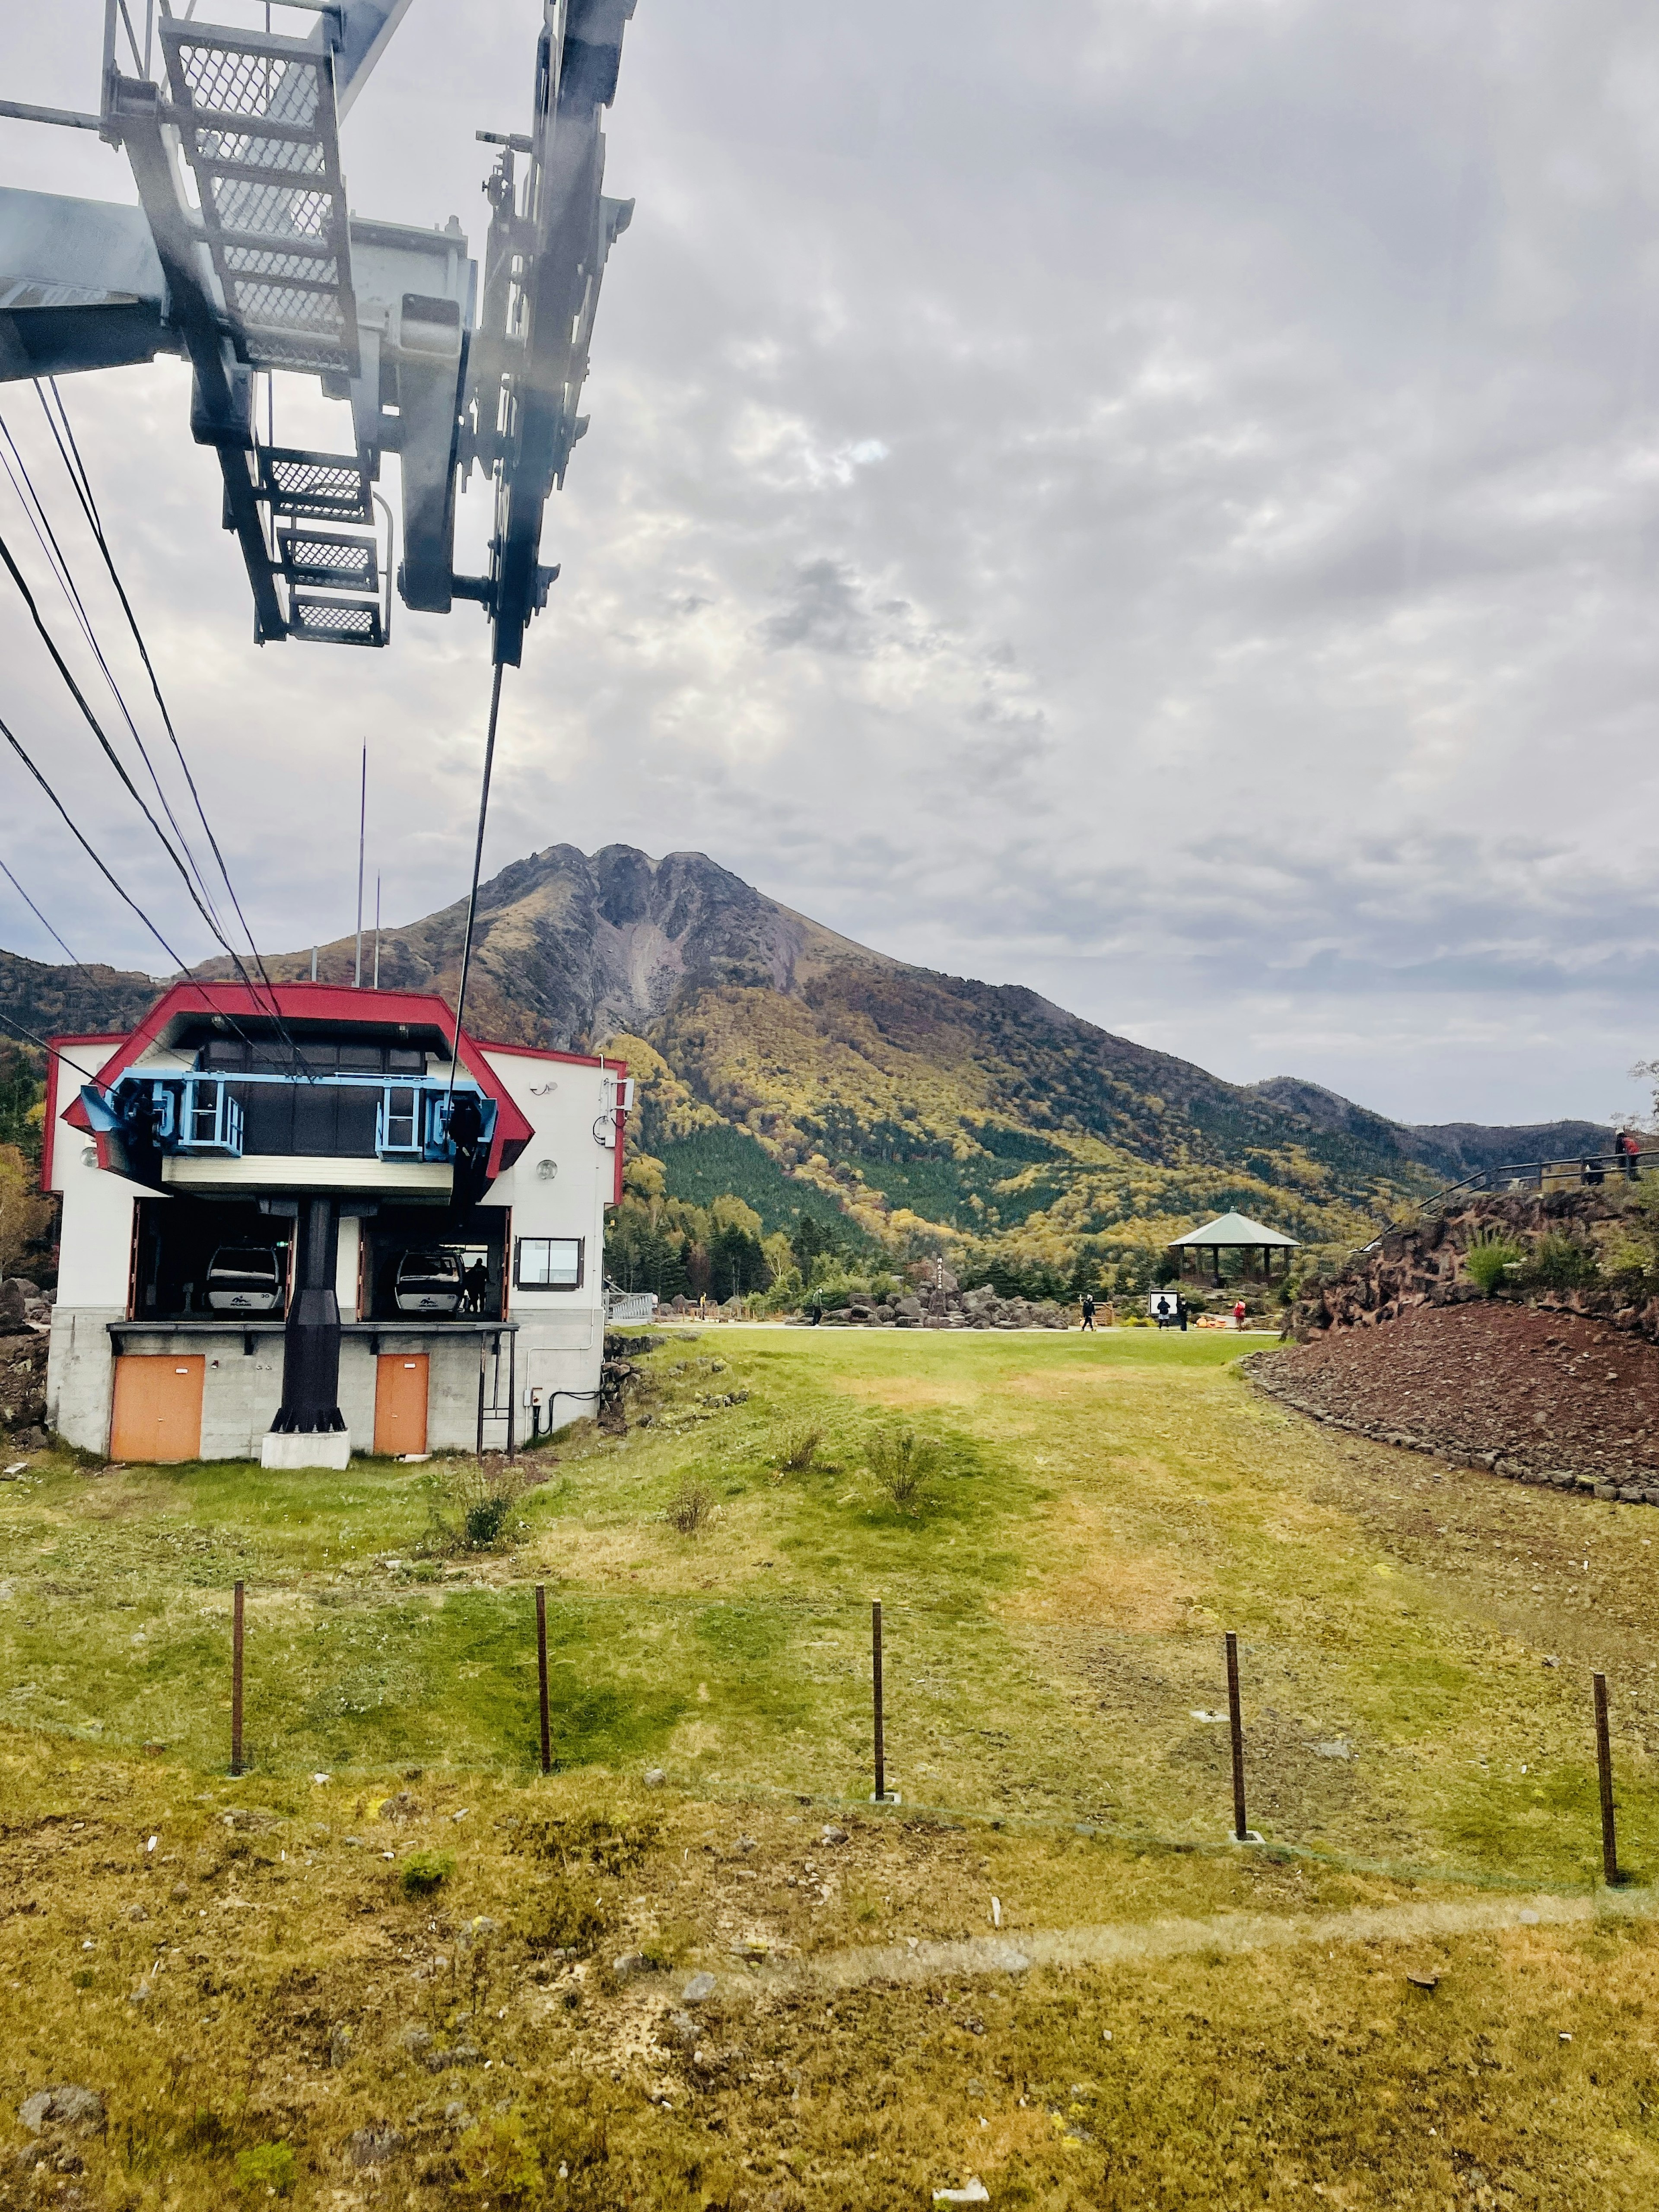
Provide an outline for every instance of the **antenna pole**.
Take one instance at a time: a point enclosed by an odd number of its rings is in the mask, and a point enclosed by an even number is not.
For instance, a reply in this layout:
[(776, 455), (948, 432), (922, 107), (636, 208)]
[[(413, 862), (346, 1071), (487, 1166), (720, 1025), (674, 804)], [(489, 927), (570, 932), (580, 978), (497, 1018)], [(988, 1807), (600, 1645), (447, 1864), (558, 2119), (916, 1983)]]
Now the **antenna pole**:
[(367, 743), (362, 747), (360, 799), (360, 835), (357, 886), (355, 988), (361, 988), (362, 981), (362, 939), (367, 776)]
[(373, 988), (378, 992), (380, 986), (381, 884), (381, 876), (377, 872), (375, 904)]

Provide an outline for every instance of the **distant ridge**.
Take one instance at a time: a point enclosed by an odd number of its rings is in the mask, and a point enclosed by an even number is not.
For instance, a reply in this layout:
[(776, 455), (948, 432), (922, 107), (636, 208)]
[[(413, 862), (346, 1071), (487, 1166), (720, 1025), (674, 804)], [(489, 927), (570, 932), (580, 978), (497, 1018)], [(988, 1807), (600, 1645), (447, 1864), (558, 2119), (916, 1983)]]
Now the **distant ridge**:
[[(628, 1057), (640, 1084), (632, 1145), (661, 1169), (637, 1170), (639, 1184), (700, 1200), (725, 1188), (754, 1205), (768, 1231), (835, 1216), (894, 1249), (959, 1248), (1060, 1267), (1131, 1249), (1147, 1255), (1199, 1220), (1237, 1209), (1310, 1243), (1364, 1241), (1381, 1217), (1481, 1164), (1599, 1144), (1607, 1133), (1584, 1121), (1499, 1130), (1461, 1124), (1414, 1130), (1293, 1077), (1241, 1087), (1089, 1023), (1027, 989), (949, 976), (900, 962), (823, 928), (696, 852), (653, 858), (623, 844), (588, 855), (561, 843), (514, 862), (482, 886), (467, 1021), (477, 1033), (557, 1049), (610, 1048)], [(110, 969), (52, 968), (0, 953), (0, 1007), (33, 1028), (126, 1026), (155, 995), (152, 979)], [(454, 994), (465, 915), (462, 901), (380, 935), (381, 983)], [(345, 937), (319, 949), (321, 980), (350, 981), (355, 945)], [(310, 946), (264, 959), (283, 981), (310, 975)]]
[(1420, 1162), (1452, 1182), (1496, 1165), (1542, 1159), (1564, 1159), (1610, 1150), (1613, 1128), (1586, 1121), (1564, 1120), (1540, 1124), (1492, 1127), (1468, 1122), (1411, 1126), (1391, 1121), (1317, 1085), (1297, 1078), (1279, 1077), (1249, 1086), (1254, 1094), (1272, 1100), (1326, 1131), (1363, 1134), (1376, 1143), (1395, 1142), (1404, 1157)]

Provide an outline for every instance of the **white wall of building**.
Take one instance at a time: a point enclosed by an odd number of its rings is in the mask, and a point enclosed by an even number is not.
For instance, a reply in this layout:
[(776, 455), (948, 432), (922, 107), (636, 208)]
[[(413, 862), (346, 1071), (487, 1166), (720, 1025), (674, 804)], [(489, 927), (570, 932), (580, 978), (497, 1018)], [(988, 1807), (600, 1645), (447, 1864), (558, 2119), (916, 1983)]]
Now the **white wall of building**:
[[(535, 1133), (519, 1160), (494, 1182), (483, 1204), (511, 1211), (506, 1255), (507, 1317), (515, 1322), (515, 1431), (521, 1439), (532, 1427), (525, 1394), (533, 1386), (542, 1390), (541, 1427), (562, 1426), (593, 1410), (603, 1355), (605, 1221), (617, 1179), (616, 1073), (593, 1062), (490, 1047), (483, 1056)], [(63, 1197), (59, 1284), (48, 1370), (48, 1422), (70, 1443), (93, 1452), (108, 1449), (115, 1349), (107, 1324), (127, 1317), (135, 1204), (150, 1191), (98, 1167), (93, 1141), (61, 1118), (77, 1094), (79, 1078), (62, 1066), (46, 1110), (53, 1116), (51, 1187)], [(198, 1351), (206, 1356), (202, 1448), (204, 1457), (254, 1457), (280, 1401), (283, 1343), (277, 1334), (236, 1337), (134, 1332), (122, 1340), (131, 1352)], [(373, 1337), (349, 1338), (342, 1344), (340, 1407), (359, 1449), (372, 1447), (376, 1352), (424, 1351), (429, 1357), (428, 1448), (469, 1450), (476, 1440), (481, 1339), (404, 1336), (388, 1323)], [(582, 1283), (572, 1291), (519, 1286), (514, 1281), (518, 1243), (522, 1237), (580, 1238), (583, 1248)], [(356, 1320), (362, 1222), (342, 1219), (336, 1283), (343, 1321)], [(185, 1065), (179, 1054), (153, 1051), (144, 1060), (161, 1073)], [(95, 1067), (106, 1054), (94, 1048), (84, 1056)], [(487, 1441), (500, 1441), (502, 1425), (493, 1423)], [(301, 1177), (319, 1163), (295, 1161)], [(286, 1183), (285, 1163), (268, 1180)], [(504, 1344), (501, 1391), (507, 1394)]]
[[(485, 1203), (512, 1208), (507, 1267), (509, 1316), (518, 1322), (517, 1383), (522, 1418), (524, 1393), (533, 1385), (543, 1390), (542, 1426), (562, 1426), (592, 1412), (602, 1361), (605, 1219), (616, 1185), (615, 1075), (595, 1064), (491, 1047), (484, 1054), (491, 1070), (537, 1133), (519, 1159), (493, 1186)], [(583, 1282), (574, 1291), (524, 1288), (514, 1282), (518, 1241), (525, 1237), (583, 1239)]]

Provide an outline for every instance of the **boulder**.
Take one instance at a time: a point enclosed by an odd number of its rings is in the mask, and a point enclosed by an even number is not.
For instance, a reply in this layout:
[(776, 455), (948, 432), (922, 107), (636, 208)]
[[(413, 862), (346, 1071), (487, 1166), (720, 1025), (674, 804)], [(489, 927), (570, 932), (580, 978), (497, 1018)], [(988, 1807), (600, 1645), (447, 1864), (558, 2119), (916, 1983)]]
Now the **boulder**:
[(23, 2100), (19, 2112), (20, 2122), (31, 2134), (39, 2135), (48, 2126), (60, 2127), (77, 2134), (88, 2135), (100, 2131), (105, 2124), (105, 2106), (100, 2094), (83, 2086), (70, 2084), (35, 2092)]
[(359, 2130), (349, 2138), (346, 2148), (352, 2166), (361, 2169), (379, 2166), (397, 2155), (404, 2147), (404, 2136), (387, 2123)]

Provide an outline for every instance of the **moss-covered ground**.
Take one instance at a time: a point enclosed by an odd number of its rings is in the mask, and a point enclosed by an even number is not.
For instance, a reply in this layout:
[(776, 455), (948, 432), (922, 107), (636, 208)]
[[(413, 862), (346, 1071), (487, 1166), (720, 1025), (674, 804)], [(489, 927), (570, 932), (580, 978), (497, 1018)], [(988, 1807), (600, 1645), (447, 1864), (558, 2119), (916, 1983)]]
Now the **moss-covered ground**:
[[(360, 1462), (343, 1478), (220, 1467), (96, 1471), (48, 1456), (0, 1489), (0, 1969), (12, 2010), (0, 2060), (0, 2201), (191, 2208), (287, 2191), (295, 2203), (888, 2207), (981, 2176), (995, 2204), (1111, 2206), (1645, 2204), (1659, 2191), (1653, 2053), (1659, 1965), (1649, 1918), (1483, 1921), (1489, 1905), (1593, 1896), (1600, 1863), (1589, 1673), (1609, 1674), (1623, 1861), (1639, 1883), (1659, 1868), (1653, 1513), (1516, 1486), (1310, 1428), (1253, 1394), (1225, 1337), (878, 1334), (731, 1328), (660, 1344), (624, 1436), (581, 1428), (541, 1452), (501, 1553), (447, 1553), (432, 1534), (434, 1468)], [(1027, 1966), (955, 1957), (911, 1978), (845, 1963), (849, 1949), (992, 1935), (1048, 1931), (1213, 1920), (1215, 1948)], [(1254, 1850), (1231, 1847), (1223, 1629), (1241, 1637)], [(67, 2081), (98, 2088), (109, 2109), (102, 2136), (30, 2138), (12, 2119), (27, 2092)], [(920, 1503), (896, 1507), (869, 1471), (869, 1440), (897, 1425), (939, 1442), (939, 1471)], [(884, 1602), (890, 1782), (902, 1805), (871, 1808), (868, 1603)], [(230, 1588), (246, 1583), (248, 1777), (227, 1776)], [(556, 1774), (538, 1774), (533, 1584), (547, 1586)], [(1436, 1925), (1313, 1940), (1309, 1916), (1443, 1905)], [(1290, 1948), (1240, 1938), (1241, 1914), (1303, 1930)], [(690, 1486), (713, 1508), (689, 1535), (664, 1510)], [(439, 1855), (429, 1892), (403, 1885), (418, 1851)], [(688, 2011), (686, 1978), (707, 1969), (717, 1988)]]

